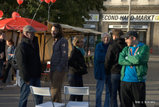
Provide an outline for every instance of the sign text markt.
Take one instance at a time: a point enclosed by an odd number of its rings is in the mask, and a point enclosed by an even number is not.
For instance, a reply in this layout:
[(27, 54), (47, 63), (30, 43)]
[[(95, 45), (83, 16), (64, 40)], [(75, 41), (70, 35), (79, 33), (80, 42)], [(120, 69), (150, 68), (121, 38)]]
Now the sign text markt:
[[(159, 22), (159, 14), (132, 14), (130, 18), (131, 22)], [(128, 20), (128, 16), (129, 18), (128, 14), (103, 14), (103, 21), (112, 22), (127, 22)]]

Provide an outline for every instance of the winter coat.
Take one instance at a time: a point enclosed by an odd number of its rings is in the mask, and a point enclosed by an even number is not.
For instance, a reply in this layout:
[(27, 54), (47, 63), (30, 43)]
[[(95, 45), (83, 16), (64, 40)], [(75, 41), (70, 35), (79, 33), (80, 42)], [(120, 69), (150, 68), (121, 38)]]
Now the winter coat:
[(69, 82), (71, 86), (83, 86), (82, 74), (83, 75), (87, 73), (87, 66), (86, 66), (84, 57), (81, 52), (80, 50), (75, 47), (73, 47), (73, 51), (72, 49), (71, 54), (68, 62), (69, 68), (69, 75), (68, 73), (69, 78)]
[(16, 59), (19, 71), (20, 71), (19, 74), (22, 79), (26, 82), (29, 82), (31, 78), (40, 78), (41, 74), (41, 64), (40, 60), (39, 51), (38, 41), (36, 37), (35, 36), (32, 42), (29, 38), (23, 37), (21, 43), (17, 46), (15, 54)]
[(87, 71), (87, 66), (86, 66), (84, 57), (81, 52), (80, 50), (75, 47), (74, 47), (71, 53), (71, 55), (68, 62), (69, 66), (69, 67), (73, 67), (76, 71), (75, 72), (71, 72), (77, 75), (83, 75), (84, 72), (82, 71), (86, 71), (85, 74)]
[(3, 53), (4, 53), (4, 56), (2, 60), (0, 57), (0, 61), (5, 61), (6, 60), (6, 56), (5, 51), (6, 42), (7, 41), (3, 40), (1, 41), (0, 42), (0, 54)]
[(121, 74), (121, 81), (124, 78), (125, 70), (126, 65), (133, 66), (135, 66), (137, 74), (138, 80), (139, 82), (145, 80), (146, 78), (146, 77), (148, 66), (147, 64), (149, 59), (149, 47), (146, 45), (144, 45), (140, 47), (139, 48), (136, 53), (137, 53), (136, 55), (132, 56), (130, 54), (130, 48), (128, 46), (124, 48), (122, 52), (120, 53), (119, 58), (119, 64), (122, 65)]
[(68, 71), (68, 41), (63, 37), (59, 39), (54, 43), (53, 48), (53, 53), (51, 59), (51, 72), (57, 71), (60, 72), (64, 71)]
[(106, 55), (109, 44), (105, 44), (104, 46), (103, 42), (101, 42), (97, 44), (95, 49), (94, 62), (94, 75), (95, 79), (100, 80), (104, 80), (106, 76), (105, 77), (106, 74), (105, 73), (106, 71), (104, 70), (106, 70), (104, 66), (105, 59), (105, 55)]
[(118, 62), (119, 54), (126, 45), (125, 40), (121, 38), (114, 40), (113, 41), (110, 45), (109, 45), (105, 59), (105, 64), (106, 74), (120, 74), (121, 68), (122, 66), (118, 64)]

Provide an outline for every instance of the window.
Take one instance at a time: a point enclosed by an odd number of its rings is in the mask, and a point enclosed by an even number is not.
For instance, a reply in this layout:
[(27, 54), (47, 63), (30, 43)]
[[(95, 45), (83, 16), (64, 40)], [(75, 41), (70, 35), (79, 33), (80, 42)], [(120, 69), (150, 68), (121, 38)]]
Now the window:
[(127, 0), (121, 0), (121, 2), (125, 2), (129, 0)]

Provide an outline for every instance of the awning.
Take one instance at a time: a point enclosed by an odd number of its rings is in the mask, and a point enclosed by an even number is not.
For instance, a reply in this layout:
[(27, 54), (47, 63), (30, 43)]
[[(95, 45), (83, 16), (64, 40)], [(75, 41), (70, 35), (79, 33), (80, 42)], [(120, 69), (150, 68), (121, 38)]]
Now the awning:
[[(99, 32), (91, 29), (87, 29), (79, 27), (76, 27), (65, 24), (60, 24), (62, 27), (63, 28), (63, 32), (68, 33), (73, 35), (77, 35), (80, 34), (78, 35), (83, 34), (85, 33), (86, 34), (91, 34), (91, 33), (96, 35), (101, 34), (103, 33), (101, 32)], [(56, 23), (50, 22), (49, 21), (49, 25), (48, 29), (51, 29), (51, 26)]]

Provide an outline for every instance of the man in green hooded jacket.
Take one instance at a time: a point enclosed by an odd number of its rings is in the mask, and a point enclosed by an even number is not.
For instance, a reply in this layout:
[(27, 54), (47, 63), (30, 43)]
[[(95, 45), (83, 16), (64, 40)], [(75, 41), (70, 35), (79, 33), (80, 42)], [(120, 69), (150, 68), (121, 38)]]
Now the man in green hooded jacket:
[(145, 84), (147, 72), (148, 66), (147, 64), (149, 59), (149, 47), (146, 45), (138, 41), (138, 36), (137, 32), (133, 31), (129, 31), (124, 37), (127, 44), (127, 48), (126, 46), (122, 51), (119, 56), (119, 64), (122, 65), (121, 74), (121, 91), (120, 89), (121, 95), (121, 106), (124, 107), (132, 107), (134, 102), (135, 107), (146, 107), (145, 101), (146, 95), (146, 88)]

